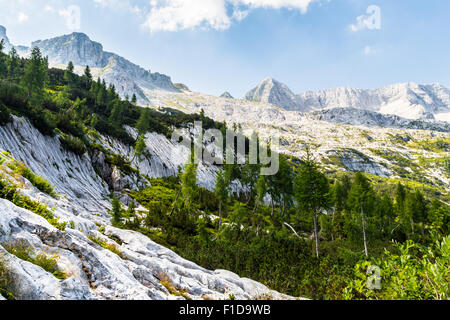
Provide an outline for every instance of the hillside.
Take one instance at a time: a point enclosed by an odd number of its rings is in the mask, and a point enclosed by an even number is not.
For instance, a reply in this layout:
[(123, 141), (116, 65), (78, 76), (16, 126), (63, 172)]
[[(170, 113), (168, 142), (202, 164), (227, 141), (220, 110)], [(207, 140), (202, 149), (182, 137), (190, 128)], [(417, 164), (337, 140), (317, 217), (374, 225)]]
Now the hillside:
[[(34, 47), (27, 58), (0, 53), (0, 299), (186, 299), (243, 299), (260, 300), (305, 298), (318, 299), (373, 298), (373, 292), (356, 291), (361, 273), (357, 267), (374, 261), (388, 272), (397, 268), (396, 261), (407, 261), (412, 274), (390, 272), (391, 280), (376, 298), (395, 298), (400, 289), (402, 298), (436, 299), (449, 296), (442, 283), (448, 276), (449, 194), (450, 154), (448, 124), (444, 122), (413, 120), (362, 109), (336, 108), (307, 113), (286, 110), (269, 103), (210, 96), (184, 89), (180, 92), (151, 87), (142, 89), (151, 106), (143, 107), (122, 97), (121, 89), (103, 79), (96, 80), (91, 68), (85, 67), (81, 72), (71, 63), (53, 69), (39, 47)], [(193, 148), (170, 138), (179, 128), (191, 139), (200, 133), (205, 134), (198, 144), (202, 152), (212, 152), (221, 160), (226, 154), (220, 153), (220, 142), (205, 136), (210, 129), (223, 134), (230, 128), (243, 135), (246, 146), (255, 131), (261, 143), (278, 134), (281, 144), (271, 146), (270, 155), (279, 155), (279, 171), (266, 177), (261, 170), (267, 164), (191, 162)], [(47, 51), (59, 48), (53, 56), (74, 59), (92, 59), (91, 63), (103, 63), (101, 47), (79, 33), (38, 43)], [(412, 282), (424, 289), (413, 293), (403, 284)], [(61, 39), (68, 40), (73, 49), (61, 51)], [(79, 43), (91, 53), (80, 56)], [(410, 254), (404, 247), (413, 243), (416, 250)], [(248, 158), (250, 150), (246, 148), (242, 158)], [(203, 130), (192, 125), (200, 120)]]

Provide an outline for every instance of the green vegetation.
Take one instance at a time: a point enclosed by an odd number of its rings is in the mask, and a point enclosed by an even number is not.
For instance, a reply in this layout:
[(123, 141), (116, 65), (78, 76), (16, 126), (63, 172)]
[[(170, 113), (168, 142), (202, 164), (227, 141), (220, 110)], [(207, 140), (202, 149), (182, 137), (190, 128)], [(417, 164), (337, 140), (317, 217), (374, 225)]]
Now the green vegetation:
[(12, 52), (7, 55), (0, 51), (0, 60), (7, 61), (7, 68), (0, 75), (0, 125), (4, 125), (11, 120), (10, 114), (27, 117), (31, 122), (42, 134), (52, 136), (58, 134), (61, 143), (64, 148), (79, 155), (96, 150), (95, 144), (89, 137), (89, 133), (95, 132), (115, 138), (130, 146), (134, 146), (136, 142), (124, 128), (124, 125), (135, 127), (141, 136), (150, 130), (170, 137), (174, 128), (184, 127), (197, 120), (202, 120), (205, 129), (213, 128), (222, 129), (226, 125), (197, 114), (185, 114), (181, 112), (169, 109), (158, 111), (136, 106), (136, 96), (131, 101), (121, 100), (114, 86), (107, 86), (105, 82), (98, 79), (94, 82), (90, 69), (86, 68), (85, 73), (80, 77), (73, 72), (73, 64), (69, 63), (67, 70), (49, 69), (47, 59), (42, 56), (38, 48), (33, 48), (30, 60), (19, 58), (16, 53)]
[[(196, 167), (191, 163), (179, 178), (151, 180), (152, 186), (139, 192), (130, 192), (131, 196), (150, 211), (140, 219), (134, 225), (126, 221), (118, 226), (125, 228), (131, 228), (145, 234), (155, 241), (174, 250), (185, 258), (209, 269), (226, 269), (261, 282), (274, 289), (291, 295), (319, 299), (342, 299), (350, 286), (350, 280), (355, 279), (355, 265), (366, 266), (365, 262), (373, 260), (383, 264), (386, 259), (385, 248), (396, 255), (402, 250), (392, 242), (402, 243), (413, 241), (423, 247), (430, 246), (436, 234), (440, 239), (449, 233), (450, 217), (448, 206), (436, 199), (427, 200), (419, 190), (411, 190), (400, 184), (396, 185), (374, 180), (360, 173), (342, 175), (331, 181), (323, 174), (321, 168), (306, 158), (294, 166), (282, 156), (279, 173), (272, 177), (258, 176), (258, 166), (225, 166), (224, 171), (218, 174), (215, 192), (212, 193), (195, 185)], [(235, 195), (229, 189), (229, 178), (241, 180), (244, 185), (252, 186), (248, 195)], [(271, 189), (279, 190), (277, 195), (268, 203), (262, 200)], [(383, 298), (399, 298), (390, 291)], [(256, 178), (248, 180), (248, 172), (256, 173)], [(430, 294), (428, 286), (425, 291)]]
[(58, 255), (53, 255), (49, 256), (43, 253), (36, 254), (31, 246), (24, 240), (16, 240), (16, 241), (4, 243), (2, 245), (9, 253), (14, 255), (20, 259), (34, 264), (40, 267), (46, 271), (52, 274), (59, 279), (64, 279), (67, 277), (65, 273), (58, 268)]
[(163, 273), (161, 273), (158, 278), (159, 278), (160, 283), (166, 288), (171, 295), (184, 297), (187, 300), (191, 300), (187, 293), (187, 291), (183, 289), (178, 289), (167, 275)]
[(37, 202), (32, 200), (28, 197), (21, 194), (17, 188), (17, 187), (8, 182), (0, 174), (0, 198), (2, 198), (12, 202), (17, 206), (28, 210), (44, 218), (52, 225), (56, 228), (63, 231), (66, 227), (66, 223), (60, 223), (58, 218), (55, 218), (52, 211), (48, 209), (46, 205), (43, 205)]
[[(139, 191), (133, 191), (128, 194), (149, 211), (137, 213), (133, 202), (126, 210), (114, 196), (111, 213), (113, 226), (139, 231), (159, 243), (174, 250), (185, 258), (209, 269), (226, 269), (261, 282), (274, 289), (291, 295), (319, 299), (365, 298), (372, 299), (448, 298), (448, 289), (441, 286), (448, 282), (448, 238), (450, 223), (449, 196), (445, 189), (429, 185), (418, 176), (416, 162), (399, 154), (373, 150), (374, 153), (391, 161), (402, 179), (387, 179), (360, 173), (327, 173), (308, 157), (302, 160), (280, 157), (280, 169), (275, 176), (259, 175), (261, 167), (257, 165), (224, 165), (217, 176), (216, 186), (213, 192), (197, 186), (197, 166), (191, 162), (178, 177), (150, 180), (151, 186)], [(204, 113), (189, 115), (168, 108), (157, 111), (136, 106), (136, 96), (129, 101), (120, 99), (115, 88), (98, 79), (94, 81), (88, 67), (82, 77), (73, 73), (73, 64), (69, 63), (66, 70), (48, 69), (46, 60), (35, 47), (30, 59), (21, 59), (12, 51), (8, 56), (0, 52), (0, 59), (7, 68), (0, 66), (0, 126), (12, 120), (10, 114), (26, 117), (43, 135), (58, 136), (64, 149), (79, 155), (103, 152), (107, 162), (128, 174), (138, 173), (128, 160), (104, 150), (98, 143), (100, 135), (113, 137), (135, 148), (135, 157), (145, 156), (144, 139), (148, 130), (170, 137), (174, 128), (184, 127), (197, 120), (202, 120), (204, 129), (216, 128), (224, 132), (226, 125), (207, 118)], [(6, 180), (0, 179), (0, 196), (43, 217), (60, 230), (64, 230), (66, 223), (59, 223), (48, 208), (20, 194), (17, 188)], [(435, 152), (448, 152), (448, 141), (444, 139), (424, 143), (397, 136), (391, 137), (403, 145), (414, 144), (421, 148)], [(374, 292), (364, 289), (369, 264), (381, 267), (384, 289)], [(41, 191), (52, 194), (54, 188), (21, 165), (15, 163), (13, 171), (28, 178)], [(170, 293), (186, 297), (187, 293), (175, 287), (164, 274), (158, 278)], [(7, 293), (9, 288), (6, 267), (0, 263), (0, 290)], [(98, 238), (91, 238), (92, 241), (122, 257), (121, 249)], [(240, 194), (233, 193), (230, 185), (238, 179), (247, 191)], [(354, 149), (346, 149), (343, 156), (358, 156), (363, 162), (371, 160)], [(137, 142), (123, 127), (127, 125), (138, 129)], [(27, 259), (35, 259), (19, 247), (15, 252)], [(341, 163), (341, 157), (331, 155), (327, 164)], [(53, 260), (40, 262), (50, 268)], [(448, 158), (441, 162), (448, 167)]]
[(5, 257), (0, 252), (0, 295), (9, 300), (13, 300), (14, 298), (14, 294), (13, 294), (15, 287), (15, 283), (13, 278), (8, 268), (8, 266), (5, 260)]
[(103, 248), (108, 250), (112, 252), (117, 255), (123, 259), (122, 251), (120, 249), (117, 245), (107, 243), (107, 242), (99, 238), (93, 237), (89, 237), (89, 239), (93, 242), (97, 244)]
[(53, 186), (49, 182), (42, 178), (36, 175), (32, 170), (25, 166), (25, 164), (19, 161), (14, 161), (9, 163), (8, 162), (8, 167), (16, 173), (22, 176), (28, 180), (39, 190), (53, 197), (58, 197), (54, 191)]
[[(355, 266), (354, 279), (349, 281), (348, 285), (344, 290), (344, 297), (347, 299), (369, 299), (384, 300), (389, 299), (412, 300), (448, 300), (450, 297), (450, 237), (448, 236), (443, 239), (432, 244), (428, 247), (409, 241), (403, 244), (397, 244), (396, 247), (399, 252), (398, 254), (394, 254), (386, 250), (382, 258), (366, 261)], [(369, 279), (374, 276), (366, 272), (371, 265), (379, 266), (381, 272), (380, 276), (380, 287), (376, 290), (372, 290), (367, 287), (367, 281), (371, 282), (375, 279)]]

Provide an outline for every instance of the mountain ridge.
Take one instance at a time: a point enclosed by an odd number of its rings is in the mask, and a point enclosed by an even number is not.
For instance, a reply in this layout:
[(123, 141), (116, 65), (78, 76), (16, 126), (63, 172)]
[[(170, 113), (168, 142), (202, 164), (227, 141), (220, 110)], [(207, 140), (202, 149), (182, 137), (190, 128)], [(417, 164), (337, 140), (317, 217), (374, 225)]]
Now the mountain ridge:
[(423, 85), (410, 82), (393, 84), (379, 89), (363, 89), (348, 87), (341, 87), (316, 91), (307, 91), (295, 95), (287, 86), (272, 78), (266, 78), (256, 87), (250, 90), (243, 98), (249, 101), (266, 102), (290, 111), (310, 112), (336, 108), (351, 108), (378, 112), (382, 114), (395, 115), (409, 119), (413, 119), (450, 121), (450, 89), (438, 83)]
[[(70, 61), (75, 65), (75, 72), (79, 74), (83, 73), (86, 66), (90, 66), (92, 74), (95, 78), (99, 77), (108, 83), (114, 85), (116, 89), (122, 97), (131, 96), (136, 93), (138, 103), (143, 104), (148, 104), (149, 102), (144, 92), (147, 90), (159, 90), (173, 92), (181, 92), (173, 84), (169, 76), (157, 72), (153, 73), (116, 54), (104, 50), (101, 43), (91, 40), (89, 36), (84, 33), (76, 32), (69, 34), (42, 40), (33, 41), (30, 47), (38, 47), (44, 56), (48, 56), (50, 67), (65, 68)], [(5, 38), (12, 48), (7, 36), (5, 27), (0, 28), (0, 38)], [(24, 57), (28, 54), (30, 48), (22, 49), (18, 52)]]

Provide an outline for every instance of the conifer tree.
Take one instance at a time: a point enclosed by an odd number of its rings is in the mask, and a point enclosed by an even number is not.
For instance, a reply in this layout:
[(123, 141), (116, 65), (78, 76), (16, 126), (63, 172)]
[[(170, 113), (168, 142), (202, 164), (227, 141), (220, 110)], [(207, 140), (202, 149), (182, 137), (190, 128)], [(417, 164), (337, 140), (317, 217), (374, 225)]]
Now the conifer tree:
[(141, 112), (140, 118), (138, 120), (136, 124), (136, 130), (137, 128), (139, 134), (141, 135), (145, 135), (148, 131), (150, 128), (150, 122), (151, 118), (150, 111), (148, 108), (144, 108)]
[(298, 174), (294, 182), (294, 190), (295, 198), (300, 210), (312, 214), (314, 223), (314, 234), (316, 246), (316, 257), (319, 258), (320, 253), (319, 244), (318, 217), (322, 210), (326, 209), (330, 206), (329, 183), (325, 175), (321, 172), (319, 168), (310, 158), (308, 152), (308, 156), (304, 159), (302, 164), (299, 169)]
[(364, 247), (364, 251), (367, 258), (369, 255), (368, 249), (367, 230), (367, 224), (366, 226), (367, 217), (371, 216), (374, 210), (375, 199), (373, 190), (371, 185), (367, 178), (360, 172), (357, 172), (355, 176), (355, 180), (350, 190), (348, 198), (348, 206), (351, 212), (356, 219), (360, 218), (361, 222), (363, 237)]
[(90, 90), (92, 83), (93, 78), (89, 66), (86, 66), (83, 77), (83, 79), (86, 90)]
[(132, 96), (131, 103), (134, 105), (138, 104), (137, 103), (137, 99), (136, 94), (133, 94)]
[(31, 56), (28, 60), (25, 67), (25, 73), (22, 79), (22, 84), (27, 90), (27, 95), (33, 104), (40, 106), (43, 101), (44, 91), (46, 84), (48, 80), (48, 75), (47, 71), (48, 67), (48, 62), (46, 58), (43, 58), (39, 48), (36, 47), (32, 49)]
[(15, 48), (13, 47), (10, 51), (8, 58), (8, 77), (13, 79), (19, 76), (20, 66), (19, 57)]
[(229, 179), (227, 179), (223, 171), (221, 170), (217, 173), (215, 189), (214, 188), (214, 193), (219, 200), (219, 226), (221, 225), (222, 219), (222, 210), (226, 210), (226, 207), (229, 195)]

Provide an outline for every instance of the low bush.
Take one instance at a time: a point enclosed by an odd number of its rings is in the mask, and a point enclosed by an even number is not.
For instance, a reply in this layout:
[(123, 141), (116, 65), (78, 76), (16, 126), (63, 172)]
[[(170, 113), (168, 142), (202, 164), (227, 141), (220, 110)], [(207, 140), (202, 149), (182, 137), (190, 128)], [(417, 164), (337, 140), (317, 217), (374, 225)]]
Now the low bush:
[(23, 195), (18, 191), (16, 187), (1, 179), (2, 178), (0, 175), (0, 198), (2, 198), (12, 202), (17, 206), (23, 208), (32, 212), (44, 218), (52, 225), (59, 230), (64, 231), (66, 227), (66, 223), (60, 223), (58, 218), (55, 218), (52, 211), (48, 209), (47, 205), (43, 205), (36, 201), (31, 200), (29, 197)]
[(14, 255), (20, 259), (34, 264), (40, 267), (46, 271), (50, 273), (59, 279), (66, 279), (66, 274), (59, 269), (57, 264), (58, 260), (58, 256), (56, 255), (47, 256), (45, 253), (36, 254), (33, 249), (26, 241), (22, 240), (16, 240), (16, 241), (4, 243), (2, 245), (9, 253)]
[(51, 196), (56, 197), (53, 186), (47, 181), (39, 176), (36, 175), (32, 170), (25, 166), (25, 164), (19, 161), (14, 161), (7, 166), (16, 173), (19, 174), (28, 180), (39, 190)]

